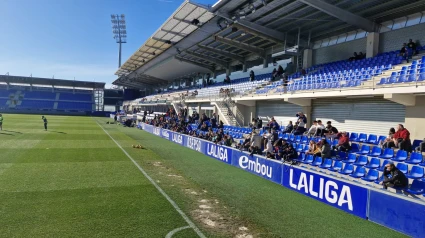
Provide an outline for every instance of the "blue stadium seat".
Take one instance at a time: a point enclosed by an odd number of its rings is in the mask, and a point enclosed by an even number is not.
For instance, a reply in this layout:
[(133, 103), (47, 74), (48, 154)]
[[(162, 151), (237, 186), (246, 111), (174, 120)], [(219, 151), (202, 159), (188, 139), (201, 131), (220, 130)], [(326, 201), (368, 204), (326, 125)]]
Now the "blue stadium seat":
[(346, 163), (341, 171), (338, 172), (338, 173), (346, 175), (352, 174), (354, 170), (354, 166), (352, 164)]
[(303, 144), (298, 144), (297, 148), (296, 146), (296, 151), (299, 152), (303, 152), (304, 146)]
[(391, 162), (388, 160), (384, 160), (381, 166), (378, 170), (380, 171), (384, 171), (385, 167), (385, 165), (389, 164)]
[(414, 180), (412, 184), (409, 189), (406, 190), (406, 192), (417, 195), (425, 194), (425, 181), (418, 180)]
[(357, 152), (357, 154), (364, 155), (366, 155), (370, 153), (370, 146), (366, 145), (362, 145), (362, 146), (359, 152)]
[(310, 164), (313, 166), (321, 166), (322, 162), (322, 158), (320, 157), (316, 157), (312, 163)]
[(398, 150), (395, 157), (393, 158), (392, 159), (392, 160), (397, 161), (405, 161), (407, 158), (407, 152), (403, 150)]
[(361, 166), (365, 166), (368, 162), (368, 157), (363, 155), (361, 155), (354, 164), (354, 165)]
[(389, 159), (393, 158), (394, 156), (394, 150), (390, 148), (386, 148), (384, 151), (383, 155), (379, 156), (380, 158)]
[(382, 141), (383, 141), (388, 137), (386, 136), (379, 136), (378, 141), (376, 144), (378, 144)]
[(376, 157), (381, 155), (382, 151), (382, 149), (380, 147), (376, 146), (375, 145), (372, 149), (372, 151), (367, 155), (370, 156)]
[(360, 166), (359, 166), (355, 169), (354, 173), (350, 174), (349, 176), (356, 178), (359, 178), (364, 176), (366, 172), (365, 168)]
[(319, 167), (323, 169), (328, 169), (332, 167), (332, 160), (330, 159), (325, 159), (322, 165), (320, 166)]
[(367, 139), (367, 134), (361, 133), (360, 133), (357, 139), (357, 142), (365, 142)]
[(342, 169), (343, 163), (340, 161), (335, 161), (333, 166), (327, 170), (329, 170), (335, 172), (340, 171)]
[(371, 133), (366, 141), (368, 143), (372, 144), (376, 144), (378, 143), (378, 139), (377, 135), (372, 134)]
[(420, 166), (413, 166), (411, 170), (407, 175), (408, 178), (415, 179), (419, 179), (424, 177), (424, 168)]
[(369, 169), (369, 170), (365, 176), (360, 179), (370, 182), (372, 182), (378, 179), (379, 175), (379, 172), (377, 170), (373, 169)]
[(345, 163), (354, 163), (357, 159), (356, 155), (351, 153), (349, 155), (348, 153), (348, 158), (342, 161)]
[(418, 164), (422, 162), (423, 160), (423, 158), (422, 154), (416, 152), (412, 152), (414, 153), (411, 153), (410, 157), (405, 161), (405, 163), (412, 164)]
[(313, 155), (306, 155), (308, 156), (304, 159), (306, 160), (300, 161), (298, 161), (304, 164), (311, 164), (312, 163), (314, 159)]
[(403, 163), (398, 163), (396, 167), (402, 172), (405, 174), (407, 174), (408, 170), (408, 165)]
[(352, 143), (351, 146), (351, 153), (356, 153), (360, 151), (359, 146), (358, 144), (354, 143)]
[(351, 133), (349, 140), (352, 141), (357, 141), (358, 135), (357, 133)]
[(371, 158), (371, 159), (367, 165), (365, 166), (366, 168), (375, 169), (379, 168), (380, 164), (380, 159), (376, 158)]

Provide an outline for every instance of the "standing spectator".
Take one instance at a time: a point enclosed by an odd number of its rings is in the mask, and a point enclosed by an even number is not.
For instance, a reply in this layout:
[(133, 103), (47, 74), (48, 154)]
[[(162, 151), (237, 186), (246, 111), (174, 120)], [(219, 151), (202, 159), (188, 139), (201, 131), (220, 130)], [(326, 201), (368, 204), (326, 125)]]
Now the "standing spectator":
[(272, 120), (269, 124), (270, 128), (275, 130), (277, 130), (275, 131), (280, 130), (280, 126), (279, 125), (273, 117)]
[(263, 127), (263, 123), (261, 119), (258, 117), (257, 120), (257, 129), (261, 129)]
[(0, 114), (0, 132), (2, 130), (3, 118), (2, 114)]
[(273, 147), (270, 139), (266, 138), (265, 141), (265, 147), (263, 153), (272, 153), (273, 151)]
[(400, 56), (402, 56), (408, 63), (408, 48), (406, 43), (403, 43), (403, 46), (400, 50)]
[(297, 129), (295, 130), (294, 135), (302, 135), (306, 130), (305, 125), (306, 127), (307, 121), (307, 117), (302, 113), (304, 112), (298, 112), (298, 114), (296, 114), (298, 125)]
[(250, 73), (250, 79), (251, 83), (253, 81), (255, 81), (255, 74), (253, 70), (251, 70)]
[(276, 75), (277, 77), (277, 71), (275, 67), (272, 72), (272, 76), (271, 80), (272, 82), (275, 81)]
[[(383, 173), (384, 177), (384, 180), (380, 183), (382, 184), (384, 189), (387, 189), (387, 187), (395, 187), (398, 189), (402, 189), (407, 187), (408, 185), (408, 180), (406, 176), (392, 163), (390, 163), (385, 165), (385, 168)], [(387, 176), (391, 174), (391, 177)]]
[(271, 132), (271, 143), (273, 144), (277, 141), (279, 140), (278, 134), (276, 130), (274, 129), (272, 129)]
[(404, 150), (411, 153), (412, 147), (410, 140), (410, 132), (401, 124), (399, 124), (398, 127), (397, 131), (394, 135), (392, 144), (390, 141), (389, 145), (390, 149), (392, 147), (396, 147), (402, 150)]

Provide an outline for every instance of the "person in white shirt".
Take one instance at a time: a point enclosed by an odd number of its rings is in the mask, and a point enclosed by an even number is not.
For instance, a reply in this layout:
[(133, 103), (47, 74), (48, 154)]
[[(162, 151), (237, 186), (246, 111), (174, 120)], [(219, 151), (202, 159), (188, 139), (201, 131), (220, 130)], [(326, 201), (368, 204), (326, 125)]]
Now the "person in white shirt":
[(317, 120), (316, 131), (315, 137), (316, 136), (322, 136), (324, 132), (325, 128), (325, 126), (323, 125), (321, 120)]
[(317, 121), (315, 120), (314, 119), (313, 124), (310, 128), (310, 129), (304, 134), (308, 136), (312, 136), (316, 135), (317, 129)]
[(273, 151), (273, 147), (271, 143), (271, 140), (269, 139), (265, 139), (265, 148), (263, 152), (264, 153), (270, 152), (271, 154)]

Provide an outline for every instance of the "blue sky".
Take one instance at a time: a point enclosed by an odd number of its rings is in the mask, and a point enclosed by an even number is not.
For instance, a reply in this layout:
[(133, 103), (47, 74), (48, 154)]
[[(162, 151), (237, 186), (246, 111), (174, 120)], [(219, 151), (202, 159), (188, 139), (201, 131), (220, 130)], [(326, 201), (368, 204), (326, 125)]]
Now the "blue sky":
[[(109, 85), (116, 78), (114, 74), (118, 67), (118, 46), (113, 38), (110, 19), (110, 14), (125, 14), (127, 22), (128, 43), (123, 45), (122, 61), (127, 60), (165, 21), (185, 0), (0, 0), (0, 29), (2, 29), (0, 40), (0, 75), (8, 72), (12, 75), (41, 77), (66, 79), (105, 82)], [(218, 0), (199, 0), (195, 2), (206, 4), (213, 4)]]

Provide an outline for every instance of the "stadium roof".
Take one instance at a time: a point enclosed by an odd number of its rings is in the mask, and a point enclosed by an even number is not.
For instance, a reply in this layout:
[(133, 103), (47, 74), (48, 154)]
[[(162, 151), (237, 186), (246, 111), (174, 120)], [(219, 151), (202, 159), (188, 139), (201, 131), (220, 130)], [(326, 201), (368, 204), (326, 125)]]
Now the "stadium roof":
[(0, 75), (0, 83), (5, 83), (10, 84), (8, 83), (17, 84), (23, 84), (34, 85), (32, 84), (40, 85), (57, 86), (70, 87), (83, 88), (98, 89), (102, 88), (102, 90), (105, 86), (105, 83), (100, 82), (78, 81), (73, 80), (55, 79), (44, 78), (30, 77), (18, 76)]
[(191, 22), (194, 15), (190, 15), (188, 10), (199, 11), (199, 16), (203, 16), (210, 21), (202, 22), (197, 26), (186, 24), (191, 27), (192, 33), (186, 36), (175, 37), (180, 42), (170, 44), (166, 44), (161, 41), (155, 43), (161, 45), (159, 54), (149, 56), (149, 61), (141, 64), (132, 63), (130, 67), (122, 67), (117, 73), (120, 77), (114, 84), (133, 87), (142, 87), (164, 85), (169, 81), (194, 72), (214, 71), (218, 69), (228, 69), (231, 65), (240, 64), (252, 60), (266, 58), (271, 52), (284, 50), (284, 44), (288, 47), (297, 45), (302, 49), (311, 47), (313, 42), (322, 39), (356, 30), (368, 32), (378, 32), (382, 22), (425, 10), (425, 0), (367, 0), (225, 0), (221, 0), (209, 8), (187, 1), (168, 19), (164, 26), (181, 11), (188, 15), (183, 19)]
[[(121, 76), (127, 74), (144, 65), (176, 44), (196, 30), (200, 24), (208, 22), (208, 21), (215, 16), (204, 6), (193, 3), (189, 1), (185, 1), (166, 21), (121, 67), (115, 74)], [(200, 22), (192, 22), (195, 18)]]

